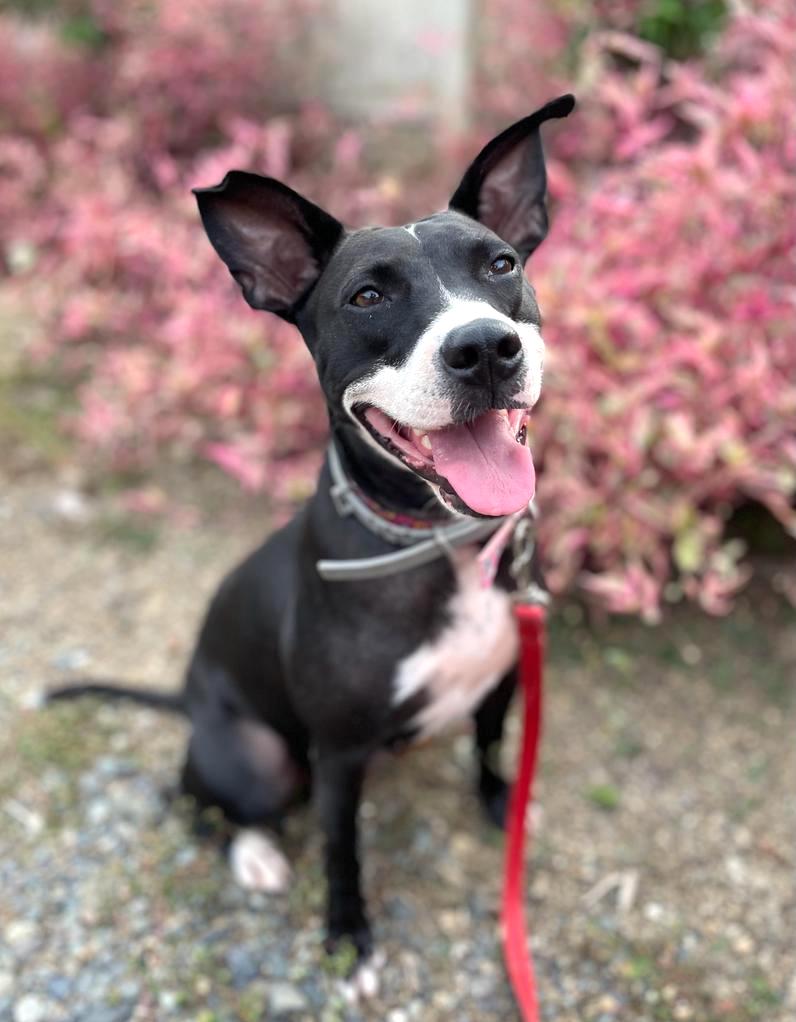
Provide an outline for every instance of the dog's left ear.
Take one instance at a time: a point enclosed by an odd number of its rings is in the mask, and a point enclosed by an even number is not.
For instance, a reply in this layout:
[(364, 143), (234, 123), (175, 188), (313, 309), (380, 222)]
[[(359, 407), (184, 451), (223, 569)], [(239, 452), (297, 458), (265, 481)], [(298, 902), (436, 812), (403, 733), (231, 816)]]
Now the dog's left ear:
[(547, 235), (548, 223), (545, 203), (546, 175), (542, 145), (539, 131), (541, 124), (550, 119), (567, 117), (575, 107), (574, 97), (568, 94), (551, 101), (534, 113), (512, 125), (485, 146), (467, 170), (449, 204), (450, 208), (461, 212), (482, 223), (515, 248), (524, 262)]

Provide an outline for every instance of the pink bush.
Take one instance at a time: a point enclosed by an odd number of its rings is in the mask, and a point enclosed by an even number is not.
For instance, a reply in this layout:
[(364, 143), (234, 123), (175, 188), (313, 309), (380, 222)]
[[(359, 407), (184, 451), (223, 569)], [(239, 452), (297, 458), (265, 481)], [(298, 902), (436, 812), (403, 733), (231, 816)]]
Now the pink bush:
[[(542, 532), (552, 586), (559, 591), (575, 583), (601, 597), (610, 609), (656, 617), (663, 588), (676, 570), (680, 588), (710, 612), (723, 612), (747, 571), (738, 565), (739, 545), (721, 542), (729, 511), (745, 498), (760, 502), (795, 533), (796, 451), (796, 158), (792, 70), (796, 63), (796, 14), (786, 1), (733, 21), (705, 68), (663, 63), (657, 50), (622, 36), (594, 37), (585, 60), (597, 84), (580, 111), (586, 124), (596, 108), (601, 138), (572, 128), (560, 148), (572, 158), (603, 163), (600, 173), (575, 183), (562, 175), (554, 233), (531, 267), (546, 317), (549, 359), (543, 407), (537, 417), (534, 442), (544, 460), (541, 476)], [(618, 49), (637, 64), (633, 72), (613, 72), (611, 54)]]
[[(93, 0), (91, 10), (104, 43), (81, 59), (48, 28), (32, 27), (0, 14), (0, 246), (14, 286), (30, 299), (46, 338), (33, 355), (60, 367), (80, 388), (76, 432), (108, 464), (145, 466), (163, 454), (209, 457), (249, 488), (266, 487), (277, 502), (302, 495), (327, 428), (307, 353), (291, 328), (246, 308), (200, 232), (190, 186), (213, 182), (234, 165), (282, 176), (349, 223), (398, 222), (441, 204), (454, 182), (451, 176), (492, 127), (522, 113), (563, 85), (581, 94), (581, 112), (556, 135), (549, 175), (556, 211), (551, 236), (529, 268), (547, 317), (549, 361), (545, 399), (534, 419), (534, 443), (541, 472), (542, 538), (552, 584), (558, 591), (577, 585), (614, 609), (655, 617), (664, 587), (675, 577), (683, 593), (720, 613), (743, 578), (736, 548), (722, 541), (730, 508), (751, 497), (793, 528), (792, 498), (796, 487), (794, 289), (794, 135), (790, 71), (796, 61), (796, 27), (789, 0), (774, 0), (733, 18), (709, 58), (688, 64), (666, 63), (652, 46), (616, 32), (589, 32), (579, 54), (580, 87), (559, 69), (573, 26), (562, 16), (528, 4), (510, 37), (488, 29), (506, 17), (506, 0), (488, 0), (479, 100), (480, 138), (455, 140), (410, 182), (369, 172), (361, 138), (314, 102), (294, 108), (282, 83), (295, 84), (289, 52), (300, 44), (323, 0), (281, 6), (240, 0), (163, 1), (142, 5)], [(637, 3), (602, 3), (611, 26), (631, 25)]]
[[(252, 488), (268, 483), (276, 500), (298, 496), (327, 429), (309, 358), (292, 328), (247, 309), (202, 234), (190, 188), (218, 181), (231, 166), (246, 166), (289, 179), (352, 221), (392, 218), (399, 192), (393, 181), (374, 186), (359, 165), (357, 136), (340, 128), (323, 108), (310, 104), (288, 116), (279, 85), (285, 52), (299, 38), (313, 0), (281, 9), (244, 0), (205, 0), (188, 10), (175, 0), (146, 5), (115, 5), (95, 0), (95, 16), (108, 41), (96, 54), (81, 61), (50, 33), (0, 18), (0, 92), (14, 118), (0, 145), (0, 239), (8, 265), (39, 316), (46, 340), (34, 354), (41, 360), (53, 360), (79, 384), (79, 413), (72, 426), (107, 465), (146, 466), (167, 446), (176, 456), (206, 455)], [(22, 77), (40, 85), (20, 91)]]

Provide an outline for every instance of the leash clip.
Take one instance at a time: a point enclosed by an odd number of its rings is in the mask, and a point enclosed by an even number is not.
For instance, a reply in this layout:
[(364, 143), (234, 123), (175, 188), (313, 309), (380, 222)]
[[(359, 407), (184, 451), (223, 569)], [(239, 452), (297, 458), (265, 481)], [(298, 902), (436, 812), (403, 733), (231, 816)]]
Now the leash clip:
[(529, 514), (518, 521), (512, 537), (512, 559), (509, 570), (517, 585), (517, 590), (513, 595), (514, 603), (543, 606), (548, 606), (551, 597), (534, 579), (533, 567), (536, 547), (534, 532), (534, 520), (536, 516), (536, 508), (532, 503), (529, 508)]
[(536, 583), (532, 582), (526, 587), (513, 594), (513, 599), (515, 603), (520, 604), (547, 607), (550, 602), (550, 597), (549, 593)]

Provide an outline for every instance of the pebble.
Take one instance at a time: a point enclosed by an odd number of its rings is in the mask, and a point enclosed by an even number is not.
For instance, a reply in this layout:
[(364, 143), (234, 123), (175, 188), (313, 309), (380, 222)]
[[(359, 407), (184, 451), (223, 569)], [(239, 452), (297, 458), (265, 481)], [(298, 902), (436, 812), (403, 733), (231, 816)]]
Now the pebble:
[(239, 989), (246, 986), (260, 974), (260, 954), (255, 954), (245, 948), (233, 948), (226, 954), (226, 962), (231, 974), (233, 985)]
[(98, 774), (106, 778), (110, 778), (127, 777), (135, 775), (138, 771), (134, 763), (129, 760), (118, 757), (110, 756), (102, 756), (97, 759), (94, 770)]
[(31, 949), (35, 944), (38, 934), (37, 926), (30, 920), (19, 919), (11, 922), (5, 929), (5, 938), (8, 944), (14, 948), (21, 954)]
[(91, 658), (87, 650), (83, 648), (76, 648), (62, 651), (52, 658), (51, 663), (54, 668), (60, 671), (69, 672), (73, 672), (83, 670), (90, 664)]
[(14, 1006), (13, 1017), (14, 1022), (50, 1022), (55, 1009), (53, 1003), (36, 995), (30, 994), (22, 997)]
[(51, 507), (55, 515), (67, 521), (75, 523), (83, 523), (91, 517), (91, 508), (84, 495), (77, 490), (64, 489), (59, 491), (54, 495)]
[(180, 999), (179, 995), (176, 991), (165, 989), (167, 990), (161, 990), (158, 995), (158, 1002), (161, 1008), (166, 1011), (171, 1011), (175, 1010), (179, 1003)]
[(106, 798), (95, 798), (89, 804), (86, 811), (87, 819), (90, 825), (97, 826), (106, 822), (112, 816), (112, 808), (109, 802)]
[(304, 1010), (307, 1005), (306, 998), (300, 990), (291, 984), (284, 982), (278, 982), (271, 985), (269, 992), (269, 1006), (271, 1011), (277, 1015)]
[(75, 1016), (73, 1022), (127, 1022), (132, 1018), (135, 1006), (135, 1001), (127, 1001), (119, 1004), (92, 1006), (81, 1012), (79, 1016)]
[(69, 997), (72, 991), (74, 985), (72, 981), (69, 977), (60, 975), (53, 975), (47, 981), (47, 991), (49, 995), (57, 1000), (62, 1001)]

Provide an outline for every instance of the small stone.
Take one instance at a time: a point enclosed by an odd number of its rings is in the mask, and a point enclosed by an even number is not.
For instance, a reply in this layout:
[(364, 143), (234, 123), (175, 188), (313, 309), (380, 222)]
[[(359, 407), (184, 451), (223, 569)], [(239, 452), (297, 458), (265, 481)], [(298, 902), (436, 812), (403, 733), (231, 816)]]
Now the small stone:
[(233, 986), (238, 989), (246, 986), (250, 983), (259, 975), (260, 969), (259, 959), (245, 948), (233, 948), (226, 954), (226, 962), (231, 974)]
[(494, 992), (495, 986), (494, 978), (487, 976), (475, 976), (470, 979), (469, 988), (469, 995), (479, 1000), (484, 1001), (489, 999)]
[(113, 756), (106, 755), (98, 758), (95, 764), (95, 769), (97, 773), (107, 778), (129, 777), (135, 775), (137, 771), (134, 763), (128, 760)]
[(95, 798), (90, 803), (87, 810), (87, 817), (90, 824), (95, 825), (105, 823), (111, 815), (111, 807), (107, 799), (103, 798)]
[(158, 996), (158, 1001), (159, 1005), (164, 1011), (171, 1012), (175, 1011), (179, 1005), (180, 998), (177, 992), (169, 990), (162, 990)]
[(686, 664), (690, 666), (695, 666), (701, 662), (702, 658), (702, 651), (695, 643), (687, 643), (682, 647), (681, 654), (683, 659)]
[(61, 671), (70, 672), (78, 671), (84, 669), (89, 665), (91, 658), (87, 650), (80, 648), (65, 650), (55, 656), (51, 662), (54, 668)]
[(438, 990), (433, 994), (432, 1001), (434, 1006), (449, 1012), (455, 1005), (455, 997), (449, 992), (442, 990)]
[(196, 994), (201, 997), (206, 997), (212, 988), (212, 984), (210, 978), (204, 975), (197, 977), (194, 986)]
[(174, 863), (177, 867), (182, 868), (191, 866), (198, 859), (198, 852), (196, 846), (192, 845), (187, 845), (175, 854)]
[(126, 1001), (131, 1001), (135, 1002), (139, 996), (140, 990), (140, 985), (135, 979), (126, 979), (118, 986), (118, 994)]
[(77, 490), (65, 489), (58, 492), (52, 500), (52, 509), (55, 515), (67, 521), (78, 523), (86, 521), (90, 516), (90, 509), (85, 497)]
[(37, 934), (37, 927), (31, 920), (14, 920), (5, 928), (5, 937), (8, 944), (16, 949), (21, 951), (30, 948), (35, 942)]
[(453, 910), (442, 910), (439, 914), (439, 924), (443, 932), (449, 935), (459, 934), (465, 930), (468, 924), (468, 917), (466, 913), (460, 910), (451, 909)]
[(291, 984), (283, 982), (277, 982), (272, 985), (269, 992), (269, 1007), (275, 1015), (304, 1010), (306, 1006), (306, 1000), (301, 991)]
[(44, 829), (45, 821), (41, 814), (30, 809), (16, 799), (9, 799), (3, 804), (3, 808), (7, 814), (25, 829), (32, 836), (36, 836)]
[(404, 922), (415, 918), (416, 914), (414, 907), (404, 899), (398, 896), (394, 896), (387, 901), (386, 906), (386, 911), (391, 918)]
[(21, 998), (14, 1007), (13, 1014), (14, 1022), (47, 1022), (53, 1017), (54, 1011), (53, 1003), (35, 995), (26, 995)]
[(47, 982), (47, 991), (49, 995), (57, 1000), (62, 1001), (67, 999), (72, 989), (73, 985), (69, 977), (61, 975), (52, 975)]
[(80, 1022), (128, 1022), (132, 1017), (135, 1006), (135, 1000), (113, 1005), (101, 1005), (89, 1007), (80, 1013)]

